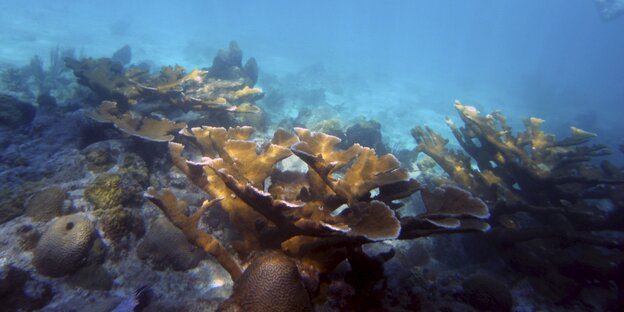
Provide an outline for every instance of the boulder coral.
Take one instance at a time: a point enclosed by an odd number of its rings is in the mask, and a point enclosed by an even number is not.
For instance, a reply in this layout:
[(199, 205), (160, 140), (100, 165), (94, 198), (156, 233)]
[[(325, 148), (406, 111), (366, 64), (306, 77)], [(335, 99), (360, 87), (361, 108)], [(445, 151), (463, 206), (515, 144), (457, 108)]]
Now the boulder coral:
[(205, 258), (206, 254), (201, 250), (189, 243), (182, 232), (177, 228), (166, 218), (161, 216), (154, 221), (144, 238), (137, 246), (137, 255), (140, 259), (149, 263), (157, 270), (162, 270), (168, 268), (178, 271), (184, 271), (196, 267), (201, 260)]
[(46, 230), (39, 241), (33, 253), (33, 264), (39, 273), (47, 276), (56, 277), (60, 277), (74, 272), (80, 268), (89, 252), (96, 237), (94, 225), (85, 217), (79, 214), (74, 214), (61, 217), (55, 220)]

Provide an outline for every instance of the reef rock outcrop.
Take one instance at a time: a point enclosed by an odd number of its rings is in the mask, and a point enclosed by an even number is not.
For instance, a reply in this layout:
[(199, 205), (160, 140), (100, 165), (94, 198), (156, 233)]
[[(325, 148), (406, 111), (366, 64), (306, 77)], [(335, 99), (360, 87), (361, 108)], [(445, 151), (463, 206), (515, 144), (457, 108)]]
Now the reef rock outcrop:
[(23, 125), (28, 124), (32, 121), (35, 116), (36, 112), (36, 108), (29, 103), (23, 102), (12, 96), (4, 94), (0, 94), (0, 126), (15, 127)]

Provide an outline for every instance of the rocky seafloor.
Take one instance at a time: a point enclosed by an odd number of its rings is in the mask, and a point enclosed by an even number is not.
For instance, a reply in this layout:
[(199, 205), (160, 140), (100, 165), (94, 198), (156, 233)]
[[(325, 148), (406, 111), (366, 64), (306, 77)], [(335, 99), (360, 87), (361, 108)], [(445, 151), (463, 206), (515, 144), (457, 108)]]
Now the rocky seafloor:
[[(158, 209), (141, 197), (147, 186), (168, 187), (193, 206), (201, 205), (202, 193), (180, 172), (172, 169), (165, 143), (148, 142), (132, 137), (125, 137), (110, 125), (97, 124), (84, 116), (82, 110), (39, 111), (31, 122), (2, 128), (0, 135), (2, 148), (0, 181), (3, 196), (0, 211), (0, 298), (2, 311), (112, 311), (139, 288), (147, 285), (152, 293), (150, 303), (143, 311), (212, 311), (231, 294), (232, 280), (215, 260), (184, 240), (184, 236), (164, 218)], [(385, 264), (387, 283), (384, 304), (390, 310), (470, 311), (487, 309), (500, 311), (512, 308), (516, 311), (586, 309), (605, 307), (615, 297), (611, 286), (586, 287), (572, 305), (556, 308), (547, 300), (535, 295), (537, 291), (523, 274), (509, 270), (489, 246), (475, 234), (462, 237), (453, 236), (374, 244), (367, 247), (372, 254), (393, 246), (397, 255)], [(216, 209), (203, 218), (202, 226), (218, 237), (225, 239), (230, 235), (225, 216)], [(70, 235), (72, 247), (46, 246), (47, 236)], [(38, 259), (46, 248), (59, 248), (62, 259)], [(327, 310), (340, 310), (340, 298), (349, 294), (338, 290), (333, 302), (325, 304)], [(558, 285), (545, 282), (544, 287), (556, 293)], [(339, 267), (335, 275), (344, 274)]]
[[(209, 195), (172, 158), (166, 141), (157, 142), (123, 123), (133, 114), (106, 115), (108, 123), (99, 123), (92, 119), (95, 106), (112, 93), (129, 104), (131, 91), (120, 96), (119, 89), (135, 91), (136, 83), (123, 76), (138, 69), (133, 65), (125, 68), (106, 59), (99, 61), (118, 70), (106, 93), (86, 82), (86, 72), (74, 71), (92, 91), (77, 85), (61, 61), (45, 71), (49, 78), (40, 81), (37, 98), (31, 90), (33, 64), (17, 71), (4, 70), (5, 81), (16, 82), (7, 94), (0, 94), (0, 311), (216, 311), (237, 289), (227, 270), (211, 255), (187, 241), (184, 233), (144, 196), (149, 188), (170, 190), (194, 212)], [(396, 232), (390, 239), (366, 240), (356, 256), (365, 255), (371, 277), (352, 273), (356, 271), (346, 259), (324, 276), (313, 303), (316, 311), (370, 310), (407, 311), (617, 311), (623, 303), (624, 262), (622, 236), (622, 197), (617, 193), (623, 183), (624, 169), (602, 162), (600, 173), (582, 157), (577, 178), (592, 177), (593, 186), (575, 206), (565, 201), (543, 207), (507, 204), (503, 199), (512, 198), (514, 186), (488, 200), (491, 231), (437, 235), (401, 240)], [(167, 117), (198, 126), (208, 122), (218, 125), (254, 125), (257, 131), (250, 141), (267, 147), (273, 129), (303, 127), (341, 137), (344, 149), (357, 143), (374, 149), (377, 155), (393, 152), (402, 163), (407, 176), (427, 186), (458, 185), (484, 197), (496, 193), (459, 179), (452, 181), (430, 157), (416, 156), (432, 144), (445, 142), (435, 131), (450, 131), (439, 127), (411, 130), (421, 151), (383, 141), (380, 122), (369, 119), (342, 120), (352, 112), (346, 107), (328, 104), (327, 93), (324, 88), (327, 83), (314, 82), (315, 68), (283, 80), (264, 74), (266, 95), (259, 105), (263, 113), (233, 115), (240, 106), (215, 105), (219, 112), (172, 110), (170, 104), (139, 98), (148, 107), (128, 106), (150, 117)], [(226, 245), (241, 238), (224, 208), (214, 207), (200, 218), (199, 228)], [(565, 149), (586, 143), (594, 134), (575, 128), (574, 137), (556, 148), (555, 162), (567, 163), (566, 155), (597, 156), (605, 149), (600, 146)], [(170, 82), (142, 90), (167, 100), (181, 87), (186, 91), (196, 91), (194, 71), (185, 77), (184, 69), (168, 67), (160, 72), (181, 74)], [(423, 198), (413, 191), (393, 213), (401, 217), (423, 213)], [(219, 53), (210, 70), (218, 68), (220, 57), (236, 59), (226, 73), (241, 74), (242, 54), (234, 42), (229, 49)], [(551, 137), (537, 128), (544, 121), (535, 117), (527, 122), (527, 131), (534, 130), (535, 146), (545, 146), (536, 140)], [(309, 166), (295, 159), (278, 165), (302, 174)], [(461, 117), (479, 117), (475, 108), (455, 103)], [(443, 160), (456, 160), (461, 153), (436, 147)], [(264, 92), (239, 83), (227, 96), (243, 91)], [(197, 79), (204, 92), (210, 84), (224, 82), (217, 80)], [(188, 130), (177, 137), (184, 143), (191, 141)], [(503, 117), (497, 113), (483, 117), (485, 121)], [(468, 167), (464, 170), (473, 170), (473, 179), (480, 171)], [(436, 225), (445, 233), (443, 221)], [(375, 166), (375, 155), (368, 165)], [(588, 222), (578, 221), (579, 214)]]

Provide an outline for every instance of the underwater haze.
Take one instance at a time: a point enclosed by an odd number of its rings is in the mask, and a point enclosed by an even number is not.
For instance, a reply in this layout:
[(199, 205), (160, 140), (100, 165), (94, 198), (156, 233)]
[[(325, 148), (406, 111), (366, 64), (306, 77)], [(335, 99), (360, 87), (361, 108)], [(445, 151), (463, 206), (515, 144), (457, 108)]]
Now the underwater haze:
[(295, 73), (311, 65), (320, 64), (328, 75), (341, 77), (340, 88), (354, 91), (350, 96), (328, 96), (329, 105), (347, 105), (351, 112), (382, 121), (384, 134), (391, 140), (404, 135), (400, 129), (423, 120), (418, 114), (452, 114), (452, 100), (459, 99), (484, 111), (500, 110), (518, 117), (542, 116), (550, 129), (564, 129), (573, 121), (613, 143), (620, 143), (609, 137), (623, 131), (620, 120), (624, 95), (624, 18), (603, 22), (593, 0), (573, 0), (505, 2), (492, 1), (338, 1), (315, 1), (294, 4), (288, 1), (186, 1), (182, 4), (167, 2), (111, 1), (99, 5), (84, 1), (23, 1), (18, 4), (2, 0), (2, 42), (0, 63), (25, 64), (34, 53), (44, 56), (55, 46), (75, 48), (90, 56), (108, 56), (126, 43), (132, 47), (134, 60), (149, 60), (159, 65), (178, 64), (190, 67), (208, 66), (219, 47), (234, 39), (259, 61), (261, 71), (274, 75)]
[(221, 1), (213, 0), (161, 1), (0, 0), (0, 311), (605, 311), (622, 311), (624, 303), (624, 0), (463, 0)]

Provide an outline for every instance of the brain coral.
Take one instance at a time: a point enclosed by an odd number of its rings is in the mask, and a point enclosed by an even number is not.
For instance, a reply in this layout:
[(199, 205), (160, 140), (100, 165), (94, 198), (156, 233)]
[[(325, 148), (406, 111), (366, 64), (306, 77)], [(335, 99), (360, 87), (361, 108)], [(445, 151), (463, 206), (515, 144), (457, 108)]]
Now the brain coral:
[(52, 223), (43, 234), (35, 249), (33, 256), (33, 263), (39, 273), (53, 277), (58, 277), (72, 273), (82, 265), (91, 247), (95, 237), (94, 228), (93, 224), (86, 218), (77, 214), (61, 217)]
[(284, 311), (313, 311), (308, 293), (301, 280), (296, 264), (288, 257), (276, 252), (271, 252), (256, 257), (242, 275), (236, 282), (233, 295), (219, 310), (224, 311), (235, 311), (239, 309), (243, 311), (256, 312), (273, 311), (277, 312)]

